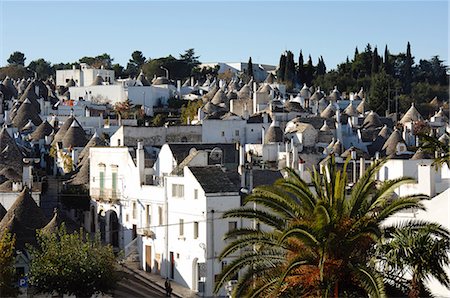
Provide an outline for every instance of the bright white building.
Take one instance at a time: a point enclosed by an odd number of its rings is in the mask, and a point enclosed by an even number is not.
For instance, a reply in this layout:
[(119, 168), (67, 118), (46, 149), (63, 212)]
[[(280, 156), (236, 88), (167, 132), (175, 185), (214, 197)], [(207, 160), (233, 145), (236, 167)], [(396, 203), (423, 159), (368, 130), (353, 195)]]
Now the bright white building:
[(74, 81), (76, 86), (82, 87), (87, 86), (91, 86), (94, 82), (97, 76), (101, 76), (103, 81), (109, 84), (114, 84), (115, 76), (113, 70), (108, 70), (103, 68), (97, 69), (92, 67), (85, 63), (81, 63), (78, 70), (74, 65), (72, 69), (62, 70), (56, 70), (56, 86), (65, 86), (72, 80)]

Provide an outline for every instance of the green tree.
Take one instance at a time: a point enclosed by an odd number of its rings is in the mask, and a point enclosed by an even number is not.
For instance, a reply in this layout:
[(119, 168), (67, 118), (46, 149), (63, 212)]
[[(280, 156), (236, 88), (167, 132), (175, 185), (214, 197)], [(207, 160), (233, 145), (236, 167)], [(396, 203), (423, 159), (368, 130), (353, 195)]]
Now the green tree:
[(24, 53), (18, 51), (14, 51), (10, 56), (7, 61), (10, 65), (15, 65), (24, 66), (26, 58)]
[(305, 83), (309, 86), (311, 86), (314, 78), (314, 67), (312, 61), (311, 55), (309, 55), (308, 61), (306, 66), (305, 69)]
[(253, 68), (252, 59), (253, 58), (249, 57), (248, 64), (246, 72), (247, 77), (250, 79), (254, 77)]
[(380, 115), (384, 115), (388, 107), (388, 100), (390, 97), (390, 93), (389, 95), (390, 89), (394, 91), (395, 83), (392, 77), (387, 74), (384, 70), (383, 70), (378, 73), (373, 75), (372, 78), (370, 88), (369, 105), (372, 110), (376, 112)]
[(146, 60), (141, 51), (135, 51), (131, 54), (131, 58), (129, 61), (127, 65), (126, 71), (129, 76), (134, 77), (138, 74), (142, 66), (143, 64), (144, 66), (145, 60)]
[(66, 294), (87, 297), (100, 293), (107, 293), (114, 289), (118, 280), (118, 275), (115, 270), (116, 260), (111, 246), (103, 246), (98, 235), (92, 241), (87, 234), (82, 231), (71, 234), (67, 233), (63, 224), (56, 233), (46, 233), (42, 231), (38, 232), (38, 247), (29, 247), (31, 255), (31, 261), (29, 274), (30, 282), (40, 293), (51, 293), (55, 292), (59, 295)]
[(384, 59), (384, 64), (383, 64), (385, 72), (390, 75), (393, 75), (392, 64), (391, 60), (392, 60), (391, 56), (388, 49), (387, 45), (385, 46)]
[(180, 54), (180, 60), (182, 60), (186, 62), (189, 66), (191, 68), (195, 67), (199, 65), (200, 65), (199, 56), (197, 56), (195, 55), (195, 51), (193, 48), (189, 48), (191, 49), (186, 50), (184, 54)]
[[(450, 289), (450, 279), (444, 269), (450, 265), (449, 252), (450, 254), (450, 232), (440, 225), (420, 222), (412, 222), (408, 221), (396, 225), (386, 231), (383, 242), (378, 248), (377, 254), (380, 259), (384, 269), (383, 273), (387, 281), (393, 286), (398, 288), (410, 298), (414, 298), (430, 296), (430, 291), (424, 283), (432, 277), (434, 278), (447, 288)], [(409, 275), (411, 280), (406, 280)]]
[[(224, 217), (242, 218), (252, 220), (264, 225), (264, 228), (242, 228), (228, 233), (224, 239), (232, 241), (221, 253), (220, 258), (234, 256), (233, 260), (224, 268), (217, 281), (215, 288), (216, 292), (239, 271), (244, 272), (240, 277), (233, 294), (236, 298), (242, 296), (261, 297), (356, 297), (385, 297), (384, 282), (373, 261), (374, 250), (384, 230), (383, 222), (396, 213), (411, 208), (424, 208), (420, 201), (428, 197), (421, 195), (392, 198), (393, 191), (401, 185), (414, 182), (412, 179), (402, 178), (380, 182), (376, 181), (376, 175), (385, 162), (381, 160), (376, 161), (347, 193), (347, 160), (342, 170), (338, 168), (332, 155), (322, 170), (325, 174), (321, 175), (314, 168), (312, 172), (312, 188), (291, 169), (287, 169), (287, 177), (279, 180), (272, 186), (261, 186), (254, 189), (252, 193), (245, 198), (243, 207), (225, 212)], [(255, 204), (264, 208), (254, 208)]]
[(414, 63), (413, 58), (411, 54), (411, 47), (409, 41), (407, 44), (407, 49), (406, 56), (405, 65), (403, 85), (403, 90), (406, 94), (410, 94), (411, 93), (412, 73), (412, 67)]
[(280, 56), (279, 67), (278, 65), (277, 76), (277, 81), (280, 83), (284, 82), (285, 78), (286, 64), (286, 56), (284, 53)]
[(188, 122), (188, 118), (191, 122), (197, 116), (198, 110), (198, 109), (202, 107), (203, 103), (201, 99), (194, 101), (189, 101), (186, 106), (185, 104), (181, 109), (181, 115), (180, 117), (183, 124), (187, 124)]
[(375, 47), (372, 57), (372, 61), (371, 70), (372, 75), (373, 75), (379, 72), (380, 66), (380, 62), (381, 58), (379, 56), (377, 51), (377, 47)]
[(106, 53), (103, 53), (103, 54), (93, 57), (86, 56), (79, 59), (79, 63), (85, 63), (95, 68), (99, 68), (103, 66), (106, 69), (111, 69), (112, 67), (112, 62), (114, 59), (110, 57), (110, 55)]
[(287, 90), (291, 90), (292, 89), (294, 85), (295, 75), (295, 65), (293, 53), (291, 51), (287, 51), (286, 54), (286, 62), (284, 80)]
[(17, 282), (15, 274), (15, 249), (14, 251), (15, 243), (15, 236), (14, 236), (6, 230), (0, 233), (0, 297), (11, 297), (17, 295), (17, 289), (15, 286), (16, 282)]
[(54, 71), (51, 65), (51, 63), (41, 58), (42, 59), (35, 60), (31, 62), (30, 63), (28, 67), (30, 69), (37, 73), (38, 78), (44, 80), (53, 75), (54, 75)]
[[(421, 144), (420, 147), (425, 151), (436, 157), (434, 158), (433, 165), (437, 167), (442, 167), (445, 163), (450, 169), (450, 145), (447, 143), (439, 141), (439, 139), (433, 136), (424, 135), (419, 135)], [(447, 137), (450, 137), (448, 134), (447, 133)]]
[(299, 84), (303, 84), (304, 82), (305, 74), (304, 65), (304, 61), (302, 52), (300, 49), (299, 58), (297, 72), (297, 80)]
[(112, 69), (116, 78), (122, 78), (126, 77), (127, 73), (125, 72), (124, 67), (117, 63), (112, 65)]

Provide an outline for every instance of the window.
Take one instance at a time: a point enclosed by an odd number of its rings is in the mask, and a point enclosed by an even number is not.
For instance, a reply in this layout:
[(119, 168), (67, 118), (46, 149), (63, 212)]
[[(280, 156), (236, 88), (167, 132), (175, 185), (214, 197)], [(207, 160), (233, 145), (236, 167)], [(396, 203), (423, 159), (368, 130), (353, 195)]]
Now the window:
[(235, 130), (235, 136), (239, 136), (239, 130)]
[(118, 141), (118, 146), (121, 146), (121, 140), (120, 139), (116, 140)]
[(184, 196), (184, 185), (178, 184), (172, 184), (172, 197), (181, 198), (185, 197)]
[(194, 222), (194, 237), (192, 238), (197, 239), (198, 239), (199, 229), (199, 222)]
[(161, 225), (163, 224), (163, 210), (162, 206), (158, 206), (158, 224)]
[(232, 221), (228, 223), (228, 232), (230, 232), (237, 229), (237, 221)]
[(103, 197), (104, 193), (104, 174), (105, 174), (103, 170), (102, 169), (99, 173), (100, 194), (100, 197)]
[(117, 191), (117, 171), (116, 173), (113, 169), (112, 176), (112, 188), (113, 196), (115, 196)]
[(126, 214), (126, 222), (129, 222), (129, 214)]
[(225, 132), (223, 130), (221, 133), (222, 138), (223, 137), (225, 136)]
[(179, 236), (184, 236), (184, 219), (179, 219)]
[(198, 198), (198, 189), (194, 189), (194, 199), (197, 200)]
[(151, 226), (151, 205), (146, 205), (146, 226), (149, 227)]
[(132, 218), (135, 219), (137, 218), (137, 204), (138, 203), (134, 202), (132, 204)]

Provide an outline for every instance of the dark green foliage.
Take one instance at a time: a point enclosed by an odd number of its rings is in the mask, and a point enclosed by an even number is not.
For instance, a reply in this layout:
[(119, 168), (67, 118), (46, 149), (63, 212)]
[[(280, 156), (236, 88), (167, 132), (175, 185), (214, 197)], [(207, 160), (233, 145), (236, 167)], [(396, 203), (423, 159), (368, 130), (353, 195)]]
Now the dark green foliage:
[(377, 47), (375, 47), (372, 57), (372, 60), (371, 73), (374, 74), (378, 73), (379, 71), (381, 59), (381, 56), (380, 58), (377, 51)]
[(15, 267), (15, 235), (13, 235), (6, 230), (0, 232), (0, 297), (12, 297), (17, 295), (18, 291), (15, 285), (17, 281), (15, 274), (16, 274)]
[(194, 50), (189, 48), (184, 55), (180, 55), (182, 59), (177, 59), (170, 55), (168, 57), (164, 57), (150, 60), (142, 66), (142, 69), (147, 78), (153, 78), (154, 75), (159, 76), (166, 76), (166, 72), (161, 68), (161, 66), (169, 70), (170, 79), (181, 80), (189, 77), (194, 74), (198, 74), (199, 71), (194, 68), (199, 64), (197, 59), (198, 57), (194, 56)]
[(26, 57), (25, 57), (24, 53), (18, 51), (14, 51), (7, 60), (7, 62), (11, 65), (17, 65), (24, 66), (25, 64)]
[(392, 64), (392, 58), (389, 52), (387, 45), (385, 46), (384, 59), (384, 63), (383, 65), (386, 73), (390, 75), (394, 74), (393, 73)]
[(406, 94), (410, 94), (411, 93), (412, 73), (412, 67), (414, 63), (413, 58), (411, 55), (411, 49), (409, 41), (407, 44), (407, 50), (406, 55), (404, 75), (403, 86), (403, 90)]
[(318, 60), (318, 63), (316, 69), (316, 76), (324, 75), (326, 72), (326, 67), (322, 56), (320, 56)]
[(297, 72), (297, 79), (298, 83), (302, 85), (304, 82), (305, 73), (304, 66), (304, 61), (302, 52), (300, 49), (299, 58)]
[[(384, 275), (377, 263), (375, 249), (384, 239), (385, 231), (392, 228), (384, 223), (387, 218), (410, 208), (425, 209), (421, 201), (427, 198), (424, 194), (391, 198), (396, 187), (413, 182), (413, 179), (401, 178), (378, 183), (376, 175), (385, 162), (380, 160), (374, 162), (348, 192), (347, 160), (342, 168), (337, 166), (333, 154), (320, 171), (329, 175), (322, 175), (315, 168), (311, 172), (311, 183), (306, 183), (293, 169), (286, 169), (286, 177), (278, 180), (273, 185), (256, 187), (251, 194), (245, 197), (243, 207), (225, 212), (224, 218), (243, 218), (269, 226), (265, 229), (251, 228), (237, 229), (226, 234), (225, 239), (230, 241), (220, 255), (221, 259), (232, 256), (232, 260), (222, 271), (216, 283), (215, 292), (239, 271), (239, 279), (233, 293), (234, 297), (386, 297)], [(421, 264), (428, 262), (430, 257), (426, 257)]]
[(28, 67), (29, 69), (34, 71), (37, 75), (38, 79), (40, 79), (44, 80), (55, 73), (51, 65), (51, 63), (41, 58), (42, 59), (35, 60), (31, 62), (30, 63)]
[(7, 76), (8, 76), (13, 79), (24, 78), (34, 77), (34, 75), (31, 71), (25, 70), (27, 69), (22, 66), (18, 65), (7, 65), (9, 66), (1, 67), (0, 70), (0, 79), (2, 80)]
[(284, 82), (288, 91), (292, 89), (294, 85), (295, 75), (295, 65), (293, 53), (291, 51), (287, 51), (286, 54), (286, 62), (284, 78)]
[(286, 64), (286, 55), (284, 54), (283, 53), (280, 57), (279, 66), (277, 72), (277, 80), (279, 83), (284, 82), (285, 78)]
[(202, 100), (201, 99), (194, 101), (189, 101), (186, 106), (185, 104), (181, 109), (181, 117), (180, 117), (183, 124), (187, 124), (188, 120), (188, 118), (191, 122), (197, 116), (198, 110), (203, 104)]
[(306, 66), (305, 67), (305, 79), (304, 83), (305, 83), (309, 86), (313, 85), (312, 84), (313, 77), (315, 70), (312, 61), (311, 55), (309, 55), (308, 61)]
[(370, 109), (376, 112), (381, 116), (384, 116), (386, 111), (388, 107), (388, 99), (390, 96), (389, 91), (390, 93), (390, 88), (394, 89), (395, 82), (391, 76), (389, 76), (384, 70), (374, 75), (373, 74), (370, 88), (370, 92), (369, 103)]
[(116, 78), (124, 78), (128, 75), (127, 74), (124, 69), (124, 67), (117, 63), (112, 65), (112, 69)]
[(247, 67), (246, 74), (247, 75), (249, 79), (253, 78), (254, 74), (253, 73), (253, 68), (252, 59), (250, 56)]
[(38, 232), (38, 247), (29, 247), (31, 255), (31, 260), (29, 275), (30, 283), (41, 293), (56, 293), (62, 296), (63, 294), (74, 295), (81, 297), (89, 297), (95, 294), (107, 293), (113, 290), (118, 280), (118, 276), (115, 270), (116, 260), (111, 246), (103, 246), (98, 235), (92, 241), (88, 235), (81, 231), (70, 234), (67, 233), (63, 224), (56, 233), (45, 233), (41, 231)]
[(134, 77), (139, 74), (140, 71), (142, 66), (145, 62), (145, 60), (146, 60), (141, 51), (135, 51), (131, 54), (131, 58), (128, 63), (127, 65), (126, 72), (129, 76)]
[(80, 59), (79, 58), (79, 63), (86, 63), (91, 66), (95, 68), (99, 68), (102, 66), (106, 69), (111, 69), (112, 65), (113, 58), (111, 58), (109, 54), (105, 53), (102, 54), (95, 57), (92, 57), (86, 56)]
[(164, 125), (166, 120), (166, 116), (163, 114), (158, 114), (154, 116), (152, 120), (152, 126), (156, 127), (160, 127)]

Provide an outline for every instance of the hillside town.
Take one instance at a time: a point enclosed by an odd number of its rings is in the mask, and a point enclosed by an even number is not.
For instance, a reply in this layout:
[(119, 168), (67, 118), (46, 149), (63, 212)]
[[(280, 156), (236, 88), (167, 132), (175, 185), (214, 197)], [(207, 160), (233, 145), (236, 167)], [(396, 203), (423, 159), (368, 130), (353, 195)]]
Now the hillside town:
[[(231, 218), (222, 216), (228, 211), (242, 207), (247, 196), (260, 187), (273, 184), (287, 175), (284, 169), (289, 168), (308, 185), (314, 185), (314, 169), (322, 171), (331, 158), (348, 176), (347, 190), (351, 190), (366, 174), (366, 170), (378, 161), (386, 159), (375, 178), (379, 183), (409, 176), (412, 180), (395, 188), (393, 197), (427, 195), (426, 211), (415, 208), (403, 210), (388, 220), (431, 219), (449, 230), (450, 170), (446, 162), (436, 165), (436, 159), (449, 153), (423, 149), (422, 133), (449, 148), (449, 105), (437, 97), (426, 99), (433, 110), (432, 115), (421, 115), (413, 102), (405, 112), (377, 113), (369, 108), (367, 90), (362, 89), (341, 93), (338, 86), (326, 91), (319, 86), (303, 84), (291, 89), (277, 79), (278, 66), (244, 63), (220, 63), (203, 67), (217, 67), (218, 73), (199, 81), (190, 76), (183, 81), (171, 79), (169, 71), (165, 76), (146, 77), (142, 71), (134, 77), (118, 79), (113, 70), (82, 63), (78, 67), (56, 71), (56, 78), (25, 77), (16, 79), (5, 77), (0, 83), (0, 181), (0, 233), (7, 230), (15, 234), (15, 270), (22, 276), (28, 275), (31, 258), (28, 245), (38, 243), (36, 231), (42, 229), (55, 232), (63, 221), (68, 232), (82, 229), (92, 236), (99, 235), (102, 243), (110, 245), (119, 257), (122, 270), (139, 277), (122, 282), (114, 297), (149, 296), (142, 288), (151, 283), (164, 294), (163, 283), (166, 278), (172, 282), (173, 295), (180, 297), (197, 296), (207, 297), (231, 295), (238, 278), (234, 278), (215, 291), (215, 284), (224, 268), (237, 257), (233, 254), (221, 259), (220, 254), (233, 240), (223, 238), (228, 233), (239, 229), (254, 228), (255, 221), (248, 218)], [(184, 100), (199, 103), (183, 124), (177, 103)], [(434, 294), (449, 296), (449, 289), (437, 282), (431, 282), (430, 289)], [(161, 111), (167, 114), (160, 126), (151, 121)], [(241, 74), (248, 72), (249, 64), (253, 75), (244, 80)]]

